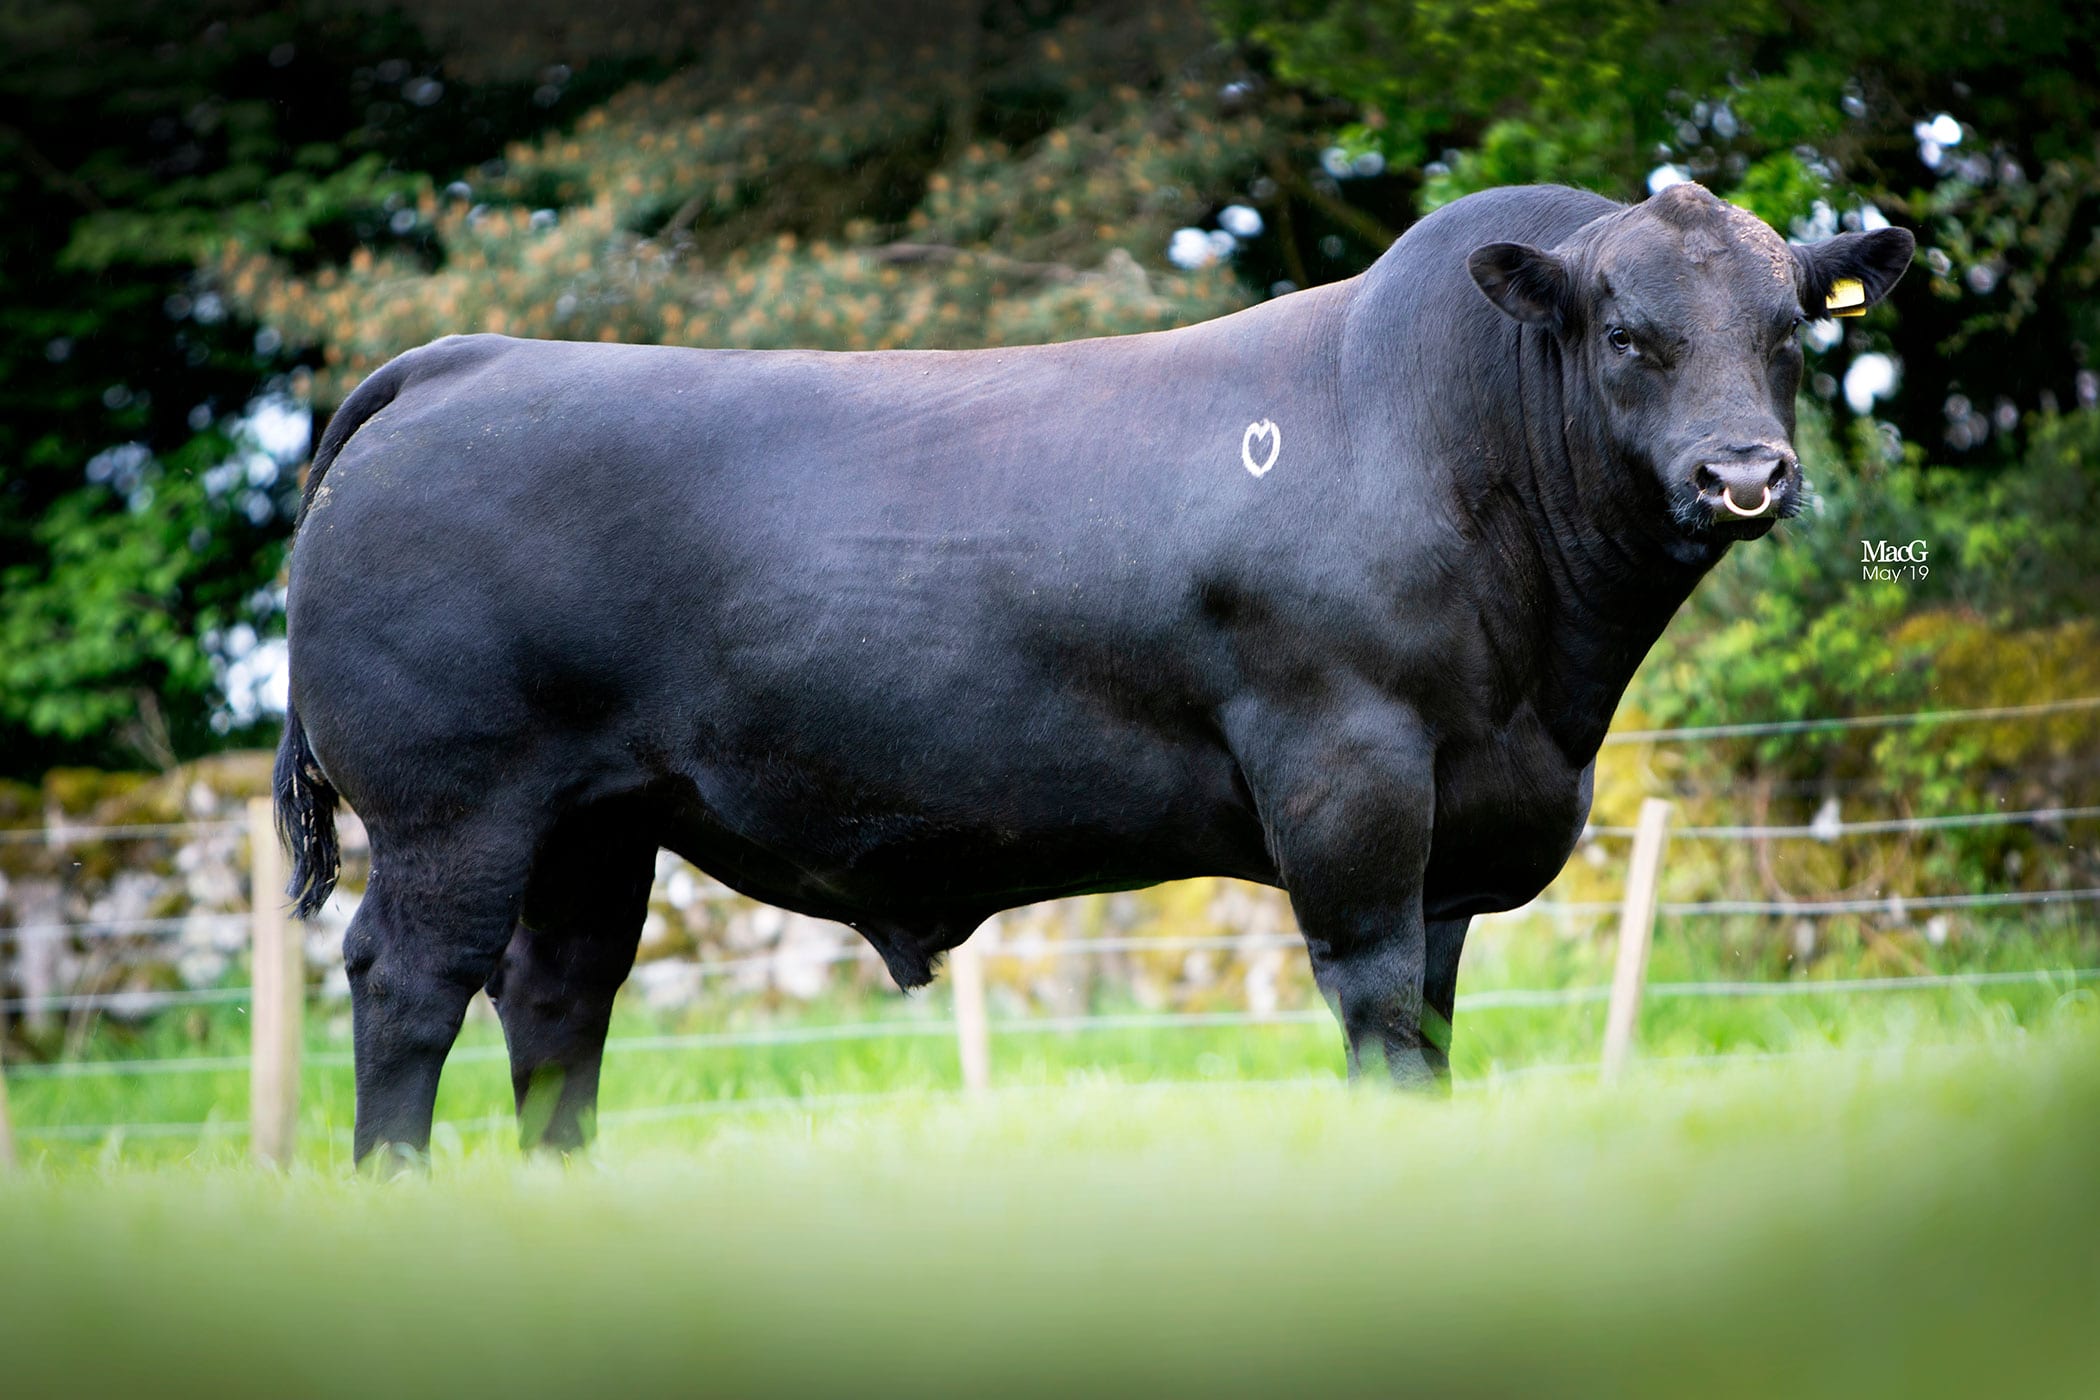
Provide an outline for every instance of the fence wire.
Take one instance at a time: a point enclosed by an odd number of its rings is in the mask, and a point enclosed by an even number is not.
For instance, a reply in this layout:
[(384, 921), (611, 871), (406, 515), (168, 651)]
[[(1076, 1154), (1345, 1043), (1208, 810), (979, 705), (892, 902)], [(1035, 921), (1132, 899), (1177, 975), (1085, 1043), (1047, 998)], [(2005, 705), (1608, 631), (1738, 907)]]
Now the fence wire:
[[(1895, 818), (1771, 825), (1688, 825), (1671, 827), (1670, 837), (1740, 840), (1803, 838), (1830, 841), (1853, 835), (1913, 833), (1994, 825), (2042, 825), (2100, 817), (2100, 806), (2038, 808), (2018, 811), (1997, 811), (1912, 818)], [(1636, 829), (1629, 826), (1593, 825), (1585, 827), (1584, 837), (1632, 837)]]
[[(779, 1113), (816, 1114), (863, 1108), (964, 1103), (970, 1095), (959, 1089), (916, 1088), (901, 1090), (719, 1098), (605, 1111), (597, 1116), (600, 1127), (634, 1126), (716, 1116)], [(1655, 1076), (1684, 1071), (1719, 1071), (1748, 1065), (1833, 1060), (1945, 1059), (1974, 1048), (1958, 1045), (1922, 1044), (1897, 1047), (1826, 1048), (1786, 1051), (1745, 1051), (1649, 1057), (1631, 1067), (1638, 1075)], [(246, 1137), (251, 1129), (246, 1121), (227, 1119), (180, 1122), (41, 1125), (16, 1132), (24, 1141)], [(1288, 1088), (1294, 1091), (1342, 1090), (1343, 1082), (1334, 1076), (1301, 1075), (1238, 1080), (1153, 1080), (1116, 1086), (1119, 1093), (1176, 1092), (1199, 1089), (1217, 1093), (1254, 1092)], [(1582, 1076), (1597, 1073), (1599, 1062), (1585, 1060), (1490, 1068), (1485, 1074), (1454, 1084), (1456, 1094), (1482, 1093), (1533, 1078)], [(518, 1122), (513, 1114), (489, 1114), (471, 1118), (434, 1120), (432, 1134), (515, 1133)], [(1063, 1086), (1016, 1085), (991, 1089), (991, 1097), (1006, 1099), (1060, 1094)], [(353, 1145), (352, 1131), (338, 1128), (329, 1137), (339, 1149)], [(2100, 975), (2099, 968), (2080, 975)]]
[(63, 848), (97, 841), (147, 839), (219, 832), (239, 832), (245, 830), (245, 823), (229, 819), (122, 825), (74, 825), (63, 823), (39, 827), (0, 829), (0, 844), (39, 844), (54, 848)]
[[(1719, 900), (1660, 903), (1657, 913), (1677, 918), (1746, 916), (1800, 918), (2083, 903), (2100, 900), (2100, 888), (1788, 900)], [(1866, 978), (1649, 983), (1644, 995), (1656, 999), (1826, 996), (2010, 985), (2075, 986), (2100, 977), (2100, 967), (2048, 971), (1978, 972)], [(1678, 742), (2037, 718), (2100, 708), (2100, 696), (2022, 705), (1618, 732), (1607, 744)], [(2040, 826), (2100, 819), (2100, 806), (2059, 806), (1911, 817), (1764, 825), (1722, 824), (1674, 828), (1671, 837), (1716, 840), (1833, 839), (2018, 824)], [(954, 1022), (897, 1020), (614, 1038), (605, 1046), (608, 1056), (954, 1035)], [(1325, 1024), (1332, 1018), (1324, 1009), (1268, 1011), (1136, 1012), (994, 1019), (993, 1036)], [(1022, 961), (1116, 953), (1213, 950), (1240, 953), (1303, 947), (1296, 934), (1121, 936), (1063, 940), (1025, 938), (981, 947), (985, 958)], [(236, 1005), (250, 998), (250, 987), (97, 991), (0, 999), (0, 1012), (105, 1011), (133, 1017), (176, 1006)], [(165, 917), (44, 923), (0, 928), (0, 944), (43, 938), (110, 940), (228, 931), (248, 924), (246, 911)], [(251, 1068), (246, 1056), (70, 1061), (7, 1067), (8, 1078), (26, 1080), (240, 1073)], [(0, 844), (38, 844), (57, 850), (94, 842), (242, 833), (248, 825), (238, 819), (121, 825), (70, 825), (0, 830)], [(645, 1122), (723, 1112), (808, 1111), (929, 1096), (925, 1090), (896, 1093), (783, 1096), (665, 1105), (607, 1113), (602, 1123)], [(24, 1139), (167, 1138), (246, 1134), (246, 1121), (192, 1123), (66, 1124), (20, 1129)], [(1609, 999), (1609, 986), (1507, 988), (1460, 995), (1457, 1009), (1470, 1012), (1595, 1004)], [(687, 964), (704, 979), (763, 967), (878, 962), (873, 950), (863, 945), (829, 950), (781, 950)], [(1537, 901), (1503, 917), (1582, 917), (1617, 913), (1619, 902)], [(1652, 1067), (1790, 1058), (1821, 1051), (1723, 1054), (1649, 1061)], [(1496, 1070), (1490, 1079), (1590, 1072), (1595, 1064), (1584, 1062)], [(457, 1049), (453, 1061), (499, 1061), (508, 1054), (500, 1044)], [(347, 1069), (351, 1055), (322, 1052), (304, 1061), (314, 1069)], [(455, 1129), (511, 1127), (508, 1115), (453, 1123)], [(697, 892), (702, 902), (735, 898), (734, 892), (709, 880)], [(1632, 836), (1634, 827), (1587, 826), (1584, 838)]]
[(252, 990), (249, 986), (169, 990), (122, 990), (93, 993), (71, 993), (0, 1000), (0, 1011), (14, 1013), (84, 1009), (119, 1011), (135, 1015), (170, 1007), (247, 1002)]
[(1912, 727), (1951, 723), (1982, 722), (2035, 718), (2100, 708), (2100, 696), (2023, 704), (1949, 710), (1808, 719), (1752, 722), (1617, 732), (1606, 735), (1606, 745), (1657, 742), (1688, 742), (1720, 738), (1781, 736), (1826, 731)]
[[(1879, 978), (1653, 982), (1646, 985), (1643, 996), (1656, 999), (1779, 996), (1828, 996), (1986, 986), (2075, 984), (2100, 979), (2100, 967), (2047, 970), (1905, 975)], [(947, 1038), (956, 1034), (952, 1020), (887, 1020), (732, 1031), (611, 1037), (606, 1042), (605, 1055), (784, 1046), (898, 1038)], [(1010, 1035), (1332, 1024), (1332, 1014), (1323, 1008), (1254, 1011), (1101, 1013), (995, 1018), (988, 1025), (993, 1036)], [(252, 1065), (246, 1056), (71, 1061), (11, 1066), (6, 1072), (12, 1080), (33, 1080), (164, 1075), (245, 1073)], [(1455, 1010), (1468, 1013), (1602, 1003), (1610, 997), (1608, 984), (1554, 988), (1511, 988), (1459, 994)], [(507, 1062), (509, 1052), (500, 1044), (456, 1047), (447, 1064)], [(354, 1056), (339, 1051), (305, 1055), (302, 1064), (317, 1069), (351, 1069)]]

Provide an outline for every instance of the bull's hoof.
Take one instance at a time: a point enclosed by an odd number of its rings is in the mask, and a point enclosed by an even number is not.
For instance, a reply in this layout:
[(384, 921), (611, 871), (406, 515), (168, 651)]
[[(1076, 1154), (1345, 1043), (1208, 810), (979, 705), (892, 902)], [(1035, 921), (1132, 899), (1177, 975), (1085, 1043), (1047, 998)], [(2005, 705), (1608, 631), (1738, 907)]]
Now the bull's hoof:
[(355, 1169), (357, 1175), (375, 1181), (389, 1181), (409, 1176), (427, 1175), (432, 1163), (428, 1149), (382, 1141), (358, 1159)]

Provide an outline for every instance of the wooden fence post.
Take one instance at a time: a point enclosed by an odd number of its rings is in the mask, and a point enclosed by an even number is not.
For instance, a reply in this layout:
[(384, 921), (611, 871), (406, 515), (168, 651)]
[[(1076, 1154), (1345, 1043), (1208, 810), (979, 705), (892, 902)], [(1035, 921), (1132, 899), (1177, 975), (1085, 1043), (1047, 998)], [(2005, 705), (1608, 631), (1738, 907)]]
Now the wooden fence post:
[[(0, 1000), (0, 1173), (10, 1171), (17, 1162), (6, 1088), (5, 1069), (7, 1035), (9, 1015), (4, 1000)], [(0, 957), (0, 999), (5, 999), (7, 989), (6, 960)], [(19, 968), (21, 951), (19, 934), (16, 940), (17, 965)]]
[(251, 1151), (261, 1161), (282, 1165), (292, 1161), (298, 1112), (300, 1059), (305, 988), (302, 931), (286, 918), (285, 871), (269, 798), (254, 798), (247, 804), (251, 855), (252, 998)]
[(1630, 859), (1619, 931), (1616, 964), (1610, 995), (1600, 1074), (1601, 1081), (1609, 1083), (1618, 1078), (1630, 1056), (1643, 991), (1655, 917), (1657, 894), (1671, 806), (1665, 799), (1648, 798), (1640, 809)]
[(953, 988), (954, 1010), (963, 1085), (966, 1092), (975, 1095), (986, 1093), (990, 1086), (989, 1034), (982, 955), (974, 945), (967, 941), (950, 952), (948, 968)]
[[(5, 1049), (7, 1016), (4, 1007), (0, 1007), (0, 1174), (9, 1171), (14, 1167), (16, 1160), (5, 1079)], [(0, 996), (4, 996), (5, 985), (4, 979), (0, 979)]]

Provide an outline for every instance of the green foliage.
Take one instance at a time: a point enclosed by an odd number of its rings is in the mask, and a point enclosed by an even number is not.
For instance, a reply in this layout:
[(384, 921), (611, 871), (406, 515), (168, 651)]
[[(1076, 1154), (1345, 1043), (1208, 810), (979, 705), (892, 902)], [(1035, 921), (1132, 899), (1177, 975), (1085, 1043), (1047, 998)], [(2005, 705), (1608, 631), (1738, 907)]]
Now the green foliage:
[(1448, 162), (1440, 162), (1424, 183), (1421, 200), (1425, 212), (1479, 190), (1512, 184), (1563, 183), (1611, 194), (1618, 182), (1609, 162), (1597, 157), (1594, 140), (1602, 123), (1578, 124), (1565, 133), (1549, 133), (1529, 121), (1511, 118), (1494, 122), (1483, 132), (1478, 147), (1456, 152)]
[(1827, 201), (1833, 191), (1829, 179), (1793, 149), (1769, 153), (1747, 166), (1739, 183), (1729, 193), (1729, 199), (1782, 229), (1821, 200)]
[(298, 254), (314, 250), (319, 233), (383, 212), (414, 192), (419, 182), (412, 176), (391, 169), (381, 155), (370, 151), (333, 170), (339, 152), (332, 146), (307, 146), (294, 156), (298, 168), (272, 173), (231, 171), (158, 189), (133, 209), (93, 211), (76, 222), (59, 262), (64, 268), (97, 273), (122, 264), (196, 263), (232, 240)]
[[(1429, 209), (1473, 190), (1514, 181), (1553, 180), (1638, 199), (1652, 170), (1669, 162), (1784, 229), (1816, 229), (1819, 206), (1856, 223), (1865, 208), (1915, 229), (1921, 240), (1920, 268), (1890, 306), (1848, 330), (1849, 352), (1892, 346), (1906, 364), (1906, 388), (1888, 410), (1910, 439), (1955, 453), (2002, 453), (1990, 417), (2001, 402), (2021, 411), (2079, 403), (2078, 372), (2100, 354), (2100, 88), (2072, 76), (2100, 69), (2100, 9), (2027, 0), (2007, 5), (1968, 0), (1867, 0), (1841, 6), (1786, 6), (1742, 0), (1449, 3), (1444, 0), (1217, 0), (1227, 30), (1266, 50), (1280, 78), (1344, 100), (1357, 120), (1342, 127), (1345, 142), (1381, 150), (1395, 166), (1421, 169), (1420, 206)], [(1920, 132), (1936, 121), (1959, 134), (1928, 147)], [(1835, 375), (1817, 391), (1834, 397)]]
[[(473, 172), (443, 193), (433, 177), (417, 193), (418, 243), (301, 275), (266, 242), (235, 233), (214, 267), (219, 286), (242, 308), (325, 359), (314, 393), (326, 403), (387, 357), (443, 333), (481, 329), (527, 335), (759, 348), (959, 348), (1151, 329), (1207, 318), (1248, 303), (1250, 289), (1225, 265), (1180, 272), (1164, 258), (1171, 233), (1231, 198), (1290, 137), (1299, 108), (1223, 111), (1205, 17), (1195, 5), (1089, 8), (1040, 24), (989, 6), (985, 31), (942, 21), (891, 33), (886, 24), (821, 3), (782, 7), (769, 25), (727, 29), (700, 62), (662, 81), (633, 87), (583, 117), (571, 131), (507, 146), (499, 172)], [(792, 69), (765, 67), (783, 24), (806, 37)]]
[(129, 465), (128, 506), (107, 510), (98, 492), (80, 491), (63, 497), (37, 522), (33, 538), (43, 554), (39, 564), (18, 564), (0, 576), (0, 723), (75, 741), (115, 734), (128, 748), (163, 762), (211, 742), (208, 733), (194, 732), (216, 708), (220, 681), (204, 638), (259, 612), (249, 594), (275, 573), (283, 547), (274, 530), (263, 529), (237, 504), (242, 497), (214, 471), (237, 447), (224, 432), (208, 429), (164, 459), (148, 459)]
[[(1958, 709), (2100, 695), (2100, 550), (2089, 529), (2093, 483), (2100, 478), (2100, 415), (2085, 413), (2033, 425), (2024, 462), (2000, 472), (1926, 466), (1863, 423), (1841, 455), (1813, 416), (1804, 422), (1803, 457), (1821, 488), (1815, 509), (1753, 548), (1738, 548), (1698, 591), (1637, 675), (1625, 708), (1644, 727)], [(1658, 782), (1677, 791), (1686, 821), (1805, 821), (1828, 801), (1848, 820), (2091, 803), (2100, 766), (2100, 715), (2087, 710), (2034, 719), (1826, 731), (1605, 753), (1622, 784), (1599, 782), (1619, 820), (1630, 819), (1632, 801)], [(1761, 890), (1766, 898), (2072, 886), (2100, 883), (2090, 847), (2059, 828), (1978, 827), (1838, 843), (1673, 852), (1673, 876), (1691, 891)], [(1899, 565), (1882, 578), (1862, 559), (1868, 544), (1883, 541), (1924, 551), (1922, 570)], [(1654, 765), (1644, 781), (1625, 785), (1623, 766), (1637, 754)], [(1784, 945), (1788, 929), (1768, 927), (1768, 946)]]
[[(1378, 145), (1396, 165), (1423, 167), (1444, 147), (1481, 145), (1482, 128), (1500, 118), (1521, 116), (1536, 129), (1579, 121), (1593, 149), (1613, 151), (1622, 167), (1643, 159), (1642, 139), (1660, 125), (1673, 89), (1718, 80), (1725, 72), (1702, 44), (1715, 5), (1667, 6), (1636, 1), (1600, 5), (1581, 0), (1493, 0), (1479, 5), (1436, 0), (1390, 0), (1332, 5), (1302, 0), (1226, 0), (1217, 7), (1227, 29), (1269, 49), (1280, 78), (1345, 97), (1364, 111), (1357, 139)], [(1753, 3), (1728, 6), (1730, 22), (1750, 40), (1769, 23), (1770, 6)]]
[[(1952, 680), (1939, 653), (1959, 637), (1997, 636), (2034, 654), (2024, 674), (2005, 674), (1967, 701), (2100, 692), (2100, 675), (2035, 673), (2047, 651), (2039, 638), (2054, 627), (2079, 635), (2100, 603), (2100, 548), (2081, 517), (2100, 478), (2100, 414), (2039, 421), (2020, 467), (1995, 473), (1923, 465), (1915, 447), (1890, 456), (1889, 441), (1862, 422), (1843, 453), (1827, 438), (1818, 415), (1806, 416), (1799, 442), (1819, 490), (1812, 510), (1755, 548), (1736, 549), (1693, 599), (1638, 683), (1637, 699), (1652, 720), (1691, 724), (1933, 707), (1936, 694)], [(1928, 555), (1921, 573), (1901, 569), (1893, 580), (1865, 579), (1867, 542), (1885, 540), (1899, 547), (1920, 541)], [(1775, 760), (1800, 747), (1791, 741), (1766, 750)]]
[[(234, 448), (230, 424), (296, 367), (283, 347), (198, 282), (199, 261), (233, 237), (305, 263), (336, 261), (361, 243), (400, 244), (393, 219), (421, 160), (448, 171), (574, 112), (651, 65), (620, 57), (555, 83), (538, 74), (463, 81), (404, 16), (344, 0), (289, 6), (246, 0), (169, 5), (140, 0), (0, 6), (0, 192), (9, 214), (0, 231), (0, 683), (0, 773), (33, 774), (51, 762), (160, 762), (232, 739), (215, 676), (226, 660), (215, 639), (280, 626), (270, 588), (294, 498), (287, 488), (222, 498), (199, 484)], [(123, 482), (90, 471), (114, 449), (135, 464)]]

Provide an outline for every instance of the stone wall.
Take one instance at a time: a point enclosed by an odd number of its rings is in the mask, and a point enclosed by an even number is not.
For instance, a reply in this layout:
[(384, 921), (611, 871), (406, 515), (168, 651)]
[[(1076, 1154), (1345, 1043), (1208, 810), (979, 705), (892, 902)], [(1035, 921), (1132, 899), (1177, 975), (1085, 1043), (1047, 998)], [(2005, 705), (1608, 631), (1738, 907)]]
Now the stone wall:
[[(36, 787), (0, 784), (0, 994), (19, 1001), (24, 1030), (37, 1038), (84, 1031), (98, 1016), (134, 1022), (166, 1010), (166, 993), (193, 994), (245, 984), (249, 902), (247, 800), (268, 789), (270, 754), (218, 755), (157, 776), (57, 770)], [(1224, 881), (1190, 881), (1145, 891), (1042, 904), (1001, 915), (978, 932), (992, 996), (1005, 1010), (1071, 1014), (1101, 1004), (1182, 1009), (1279, 1009), (1313, 1001), (1302, 950), (1276, 946), (1295, 930), (1287, 904), (1275, 891)], [(666, 1015), (732, 1001), (791, 1005), (823, 998), (895, 995), (880, 962), (854, 931), (739, 898), (673, 855), (663, 853), (629, 996)], [(368, 863), (364, 829), (347, 811), (339, 821), (346, 866), (339, 890), (307, 930), (307, 950), (317, 995), (346, 995), (339, 947), (362, 894)], [(1058, 954), (1060, 944), (1097, 937), (1132, 941), (1138, 946), (1084, 956)], [(1220, 946), (1146, 948), (1145, 942), (1174, 935), (1220, 940)], [(139, 837), (101, 830), (137, 826), (168, 828)], [(98, 998), (90, 1007), (52, 1000), (84, 994)]]

